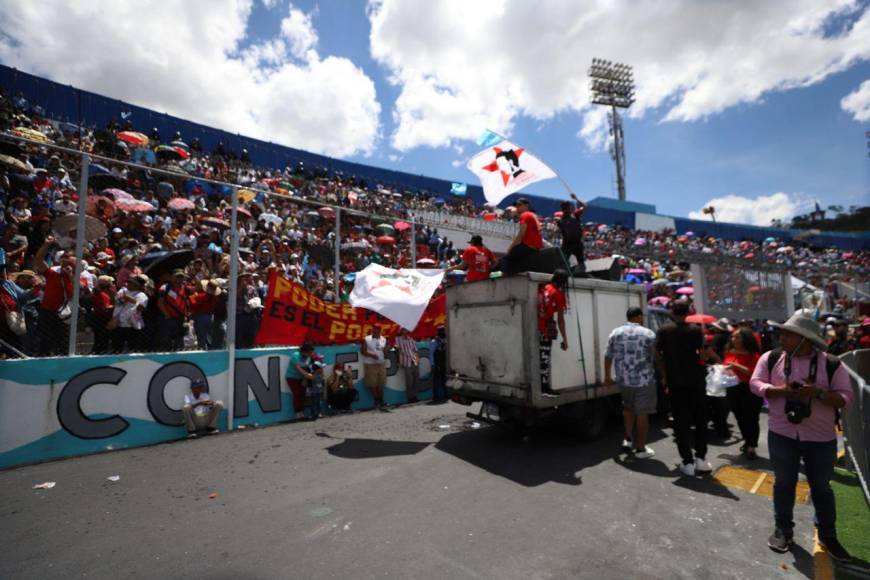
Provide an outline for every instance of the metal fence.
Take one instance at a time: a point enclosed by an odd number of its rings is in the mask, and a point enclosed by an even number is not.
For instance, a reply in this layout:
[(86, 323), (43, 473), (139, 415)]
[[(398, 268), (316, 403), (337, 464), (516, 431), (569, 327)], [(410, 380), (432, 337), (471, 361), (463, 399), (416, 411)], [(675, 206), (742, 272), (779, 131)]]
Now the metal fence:
[(866, 383), (870, 374), (870, 349), (849, 352), (840, 357), (849, 374), (855, 399), (853, 404), (843, 412), (844, 439), (845, 447), (849, 458), (854, 466), (860, 481), (866, 501), (870, 504), (870, 386)]

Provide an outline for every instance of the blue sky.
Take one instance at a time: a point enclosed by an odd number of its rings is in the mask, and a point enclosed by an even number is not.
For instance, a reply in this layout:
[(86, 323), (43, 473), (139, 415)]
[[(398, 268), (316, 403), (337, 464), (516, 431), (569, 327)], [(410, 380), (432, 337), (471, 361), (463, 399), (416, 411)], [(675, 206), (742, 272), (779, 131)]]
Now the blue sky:
[[(870, 128), (870, 11), (866, 0), (837, 0), (828, 6), (816, 0), (775, 0), (751, 6), (715, 1), (672, 0), (662, 3), (555, 1), (541, 4), (483, 0), (471, 3), (448, 0), (297, 0), (199, 0), (103, 4), (85, 7), (53, 0), (38, 4), (0, 0), (0, 26), (9, 36), (0, 37), (0, 62), (63, 82), (245, 134), (364, 163), (475, 184), (464, 162), (478, 150), (473, 138), (487, 127), (501, 132), (554, 167), (582, 198), (616, 195), (614, 167), (605, 145), (601, 113), (588, 105), (586, 71), (593, 55), (635, 65), (639, 100), (625, 120), (628, 199), (655, 204), (660, 213), (685, 216), (711, 202), (731, 210), (732, 220), (762, 223), (808, 209), (816, 199), (824, 206), (870, 204), (870, 161), (865, 133)], [(566, 195), (557, 180), (530, 186), (529, 193), (559, 197)], [(221, 88), (197, 93), (179, 90), (178, 84)], [(149, 38), (174, 39), (154, 44)]]

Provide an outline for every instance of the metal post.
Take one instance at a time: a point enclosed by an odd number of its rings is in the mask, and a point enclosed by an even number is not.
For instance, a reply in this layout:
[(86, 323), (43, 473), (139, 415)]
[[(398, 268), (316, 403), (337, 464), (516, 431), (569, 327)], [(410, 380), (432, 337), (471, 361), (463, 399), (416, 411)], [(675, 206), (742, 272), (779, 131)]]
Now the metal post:
[(416, 224), (414, 216), (411, 216), (410, 220), (411, 228), (410, 232), (411, 234), (410, 246), (411, 252), (411, 267), (416, 268), (417, 257), (416, 244)]
[(233, 423), (235, 392), (235, 354), (236, 328), (239, 258), (238, 213), (238, 188), (231, 188), (232, 197), (231, 224), (230, 274), (227, 310), (227, 335), (228, 357), (227, 386), (228, 398), (226, 406), (227, 412), (227, 431), (233, 430)]
[(616, 163), (618, 196), (619, 200), (624, 201), (626, 197), (623, 160), (624, 162), (624, 151), (623, 153), (621, 119), (614, 104), (612, 107), (612, 124), (614, 139), (614, 158)]
[(340, 286), (339, 286), (341, 271), (340, 253), (341, 239), (341, 208), (336, 208), (335, 215), (335, 228), (334, 269), (334, 302), (339, 303), (340, 301)]
[(85, 238), (85, 229), (87, 205), (87, 194), (89, 165), (90, 159), (86, 154), (82, 154), (80, 187), (79, 187), (78, 214), (75, 261), (72, 298), (68, 355), (73, 357), (76, 353), (76, 347), (78, 327), (78, 316), (80, 303), (82, 262)]

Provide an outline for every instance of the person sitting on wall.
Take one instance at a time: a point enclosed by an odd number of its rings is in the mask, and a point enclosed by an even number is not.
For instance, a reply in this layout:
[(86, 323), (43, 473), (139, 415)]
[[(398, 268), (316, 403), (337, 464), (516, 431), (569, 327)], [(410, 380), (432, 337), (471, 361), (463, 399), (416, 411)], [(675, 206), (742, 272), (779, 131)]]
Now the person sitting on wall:
[(182, 411), (189, 438), (196, 438), (199, 431), (205, 430), (205, 434), (213, 434), (219, 431), (216, 426), (221, 412), (224, 407), (223, 402), (212, 400), (206, 390), (206, 382), (201, 379), (192, 379), (190, 386), (191, 393), (185, 395)]
[(352, 371), (347, 370), (342, 362), (336, 362), (330, 375), (326, 380), (327, 396), (328, 405), (333, 410), (339, 412), (350, 412), (352, 403), (358, 398), (358, 393), (353, 384), (353, 378)]

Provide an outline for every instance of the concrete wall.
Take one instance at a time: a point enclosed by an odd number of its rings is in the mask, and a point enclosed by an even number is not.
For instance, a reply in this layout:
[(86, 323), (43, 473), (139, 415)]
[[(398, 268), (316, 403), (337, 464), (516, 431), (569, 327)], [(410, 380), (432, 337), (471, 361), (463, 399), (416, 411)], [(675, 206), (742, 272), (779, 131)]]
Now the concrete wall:
[[(228, 357), (226, 351), (12, 360), (0, 362), (0, 468), (71, 456), (145, 445), (182, 438), (186, 435), (180, 410), (192, 378), (204, 378), (213, 399), (229, 403), (230, 393), (227, 379)], [(284, 379), (291, 348), (237, 351), (234, 376), (235, 397), (233, 426), (260, 425), (294, 420), (293, 397)], [(353, 369), (360, 398), (353, 406), (357, 409), (371, 408), (374, 400), (362, 384), (362, 368), (356, 344), (316, 348), (325, 358), (327, 377), (337, 360)], [(404, 379), (398, 368), (396, 354), (390, 353), (387, 368), (386, 402), (393, 404), (406, 401)], [(431, 397), (431, 378), (427, 343), (419, 343), (421, 358), (419, 399)], [(226, 428), (227, 418), (225, 410), (219, 424), (221, 431)]]

